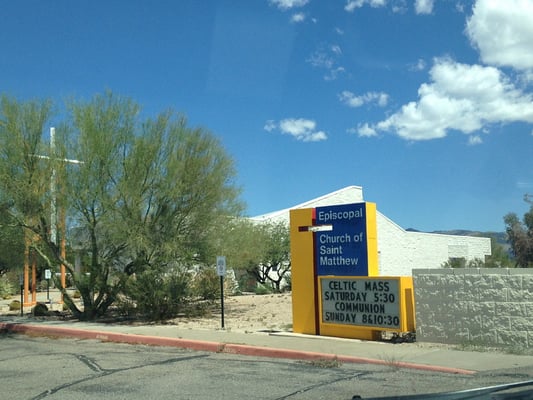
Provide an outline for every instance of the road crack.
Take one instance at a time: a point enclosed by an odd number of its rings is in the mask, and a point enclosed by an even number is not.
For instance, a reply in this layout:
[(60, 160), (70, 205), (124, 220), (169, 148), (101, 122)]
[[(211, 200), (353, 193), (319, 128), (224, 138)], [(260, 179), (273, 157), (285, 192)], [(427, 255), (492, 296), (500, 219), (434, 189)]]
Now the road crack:
[(177, 357), (155, 362), (150, 362), (145, 364), (132, 366), (132, 367), (112, 369), (105, 369), (99, 366), (97, 362), (85, 355), (75, 354), (74, 356), (84, 364), (90, 368), (95, 374), (90, 376), (66, 383), (44, 391), (30, 399), (33, 400), (40, 400), (59, 392), (67, 388), (86, 382), (117, 373), (142, 368), (160, 365), (170, 364), (180, 362), (209, 357), (211, 354), (205, 354), (182, 357)]
[(321, 382), (298, 390), (281, 397), (276, 398), (275, 400), (284, 400), (297, 395), (311, 391), (317, 388), (330, 385), (339, 382), (349, 380), (363, 376), (369, 374), (366, 372), (360, 372), (362, 373), (350, 374), (346, 376), (343, 376), (337, 379)]

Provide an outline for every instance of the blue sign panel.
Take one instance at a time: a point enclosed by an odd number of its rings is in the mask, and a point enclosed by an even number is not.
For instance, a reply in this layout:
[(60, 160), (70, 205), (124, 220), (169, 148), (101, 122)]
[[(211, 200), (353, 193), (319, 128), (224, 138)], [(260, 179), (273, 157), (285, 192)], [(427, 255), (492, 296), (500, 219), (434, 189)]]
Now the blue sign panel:
[(315, 237), (315, 260), (317, 267), (317, 275), (322, 276), (326, 275), (343, 276), (368, 276), (368, 254), (366, 222), (366, 203), (361, 203), (321, 207), (316, 207), (316, 216), (315, 225), (332, 225), (332, 230), (318, 230), (314, 233)]

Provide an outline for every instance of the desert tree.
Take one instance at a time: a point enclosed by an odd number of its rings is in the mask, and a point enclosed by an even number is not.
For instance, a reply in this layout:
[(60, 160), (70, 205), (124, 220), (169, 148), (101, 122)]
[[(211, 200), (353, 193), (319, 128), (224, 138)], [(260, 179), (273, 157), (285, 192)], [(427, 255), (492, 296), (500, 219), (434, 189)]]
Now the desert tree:
[(279, 292), (282, 287), (282, 283), (284, 279), (290, 272), (291, 265), (290, 258), (290, 236), (289, 229), (286, 223), (279, 222), (277, 223), (269, 223), (263, 226), (265, 240), (266, 242), (266, 253), (260, 267), (263, 271), (275, 290)]
[(23, 102), (3, 94), (0, 98), (0, 223), (2, 246), (2, 263), (4, 267), (22, 269), (25, 243), (35, 249), (42, 244), (37, 240), (41, 232), (48, 236), (50, 208), (50, 182), (52, 165), (44, 155), (48, 154), (48, 146), (43, 135), (46, 125), (53, 114), (53, 104), (48, 100), (35, 100)]
[[(103, 315), (123, 291), (131, 277), (155, 271), (165, 274), (208, 256), (214, 232), (223, 219), (240, 212), (233, 162), (216, 138), (205, 129), (188, 127), (185, 118), (171, 111), (161, 113), (153, 118), (140, 119), (140, 107), (130, 99), (107, 92), (86, 101), (73, 101), (68, 104), (68, 119), (57, 128), (57, 145), (50, 159), (35, 158), (24, 154), (38, 154), (42, 149), (25, 149), (34, 142), (41, 143), (44, 123), (35, 129), (35, 138), (13, 146), (22, 155), (3, 166), (16, 165), (24, 171), (23, 184), (31, 177), (30, 184), (14, 187), (9, 198), (15, 198), (18, 212), (27, 220), (38, 221), (34, 226), (24, 225), (39, 237), (38, 253), (51, 265), (64, 264), (83, 300), (83, 308), (78, 307), (67, 291), (63, 290), (64, 302), (79, 319), (92, 319)], [(52, 170), (57, 172), (58, 208), (65, 210), (69, 227), (76, 229), (87, 261), (80, 273), (65, 257), (50, 236), (49, 183)], [(66, 159), (78, 160), (77, 165), (67, 165)], [(13, 126), (6, 126), (6, 137), (13, 131)], [(39, 163), (34, 174), (30, 169), (32, 163)], [(16, 103), (16, 108), (25, 108), (25, 104)], [(19, 118), (23, 128), (27, 118)]]
[(239, 218), (228, 222), (225, 234), (221, 252), (228, 256), (228, 263), (239, 272), (251, 277), (258, 283), (263, 285), (268, 284), (275, 290), (279, 292), (283, 280), (290, 272), (290, 254), (289, 229), (285, 223), (259, 222), (244, 218)]
[(506, 232), (517, 266), (526, 268), (533, 266), (533, 203), (530, 196), (526, 195), (523, 199), (531, 205), (530, 209), (524, 215), (522, 222), (515, 213), (510, 213), (505, 216), (504, 220), (506, 227)]

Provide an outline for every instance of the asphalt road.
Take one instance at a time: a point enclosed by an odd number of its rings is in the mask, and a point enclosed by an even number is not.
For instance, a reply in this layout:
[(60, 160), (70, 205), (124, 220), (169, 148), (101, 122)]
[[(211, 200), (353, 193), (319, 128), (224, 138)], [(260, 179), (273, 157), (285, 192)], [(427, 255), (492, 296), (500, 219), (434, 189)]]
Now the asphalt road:
[(392, 359), (389, 366), (380, 366), (318, 362), (313, 363), (215, 353), (195, 352), (176, 348), (127, 345), (86, 340), (34, 338), (21, 335), (1, 334), (0, 339), (0, 398), (5, 400), (18, 399), (129, 399), (292, 399), (351, 399), (355, 394), (365, 398), (394, 395), (441, 392), (529, 380), (533, 378), (533, 370), (503, 370), (471, 376), (419, 371), (397, 368)]

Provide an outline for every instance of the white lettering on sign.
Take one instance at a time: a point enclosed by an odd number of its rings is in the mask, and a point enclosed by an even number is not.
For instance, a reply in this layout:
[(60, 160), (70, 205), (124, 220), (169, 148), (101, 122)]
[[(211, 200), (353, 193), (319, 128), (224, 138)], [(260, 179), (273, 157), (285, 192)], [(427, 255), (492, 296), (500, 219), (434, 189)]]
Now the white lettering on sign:
[(364, 217), (364, 213), (362, 208), (353, 210), (333, 211), (334, 210), (326, 211), (320, 211), (318, 214), (318, 218), (321, 222), (325, 223), (337, 220), (350, 220)]
[(364, 203), (345, 205), (317, 208), (316, 214), (317, 218), (315, 222), (321, 226), (333, 226), (330, 231), (317, 231), (315, 237), (315, 258), (317, 262), (318, 275), (338, 275), (343, 276), (366, 275), (367, 258), (366, 209)]
[(400, 329), (400, 303), (399, 284), (397, 279), (377, 279), (359, 278), (349, 279), (323, 278), (321, 282), (322, 298), (322, 323), (343, 324), (366, 326), (372, 326), (389, 329)]

